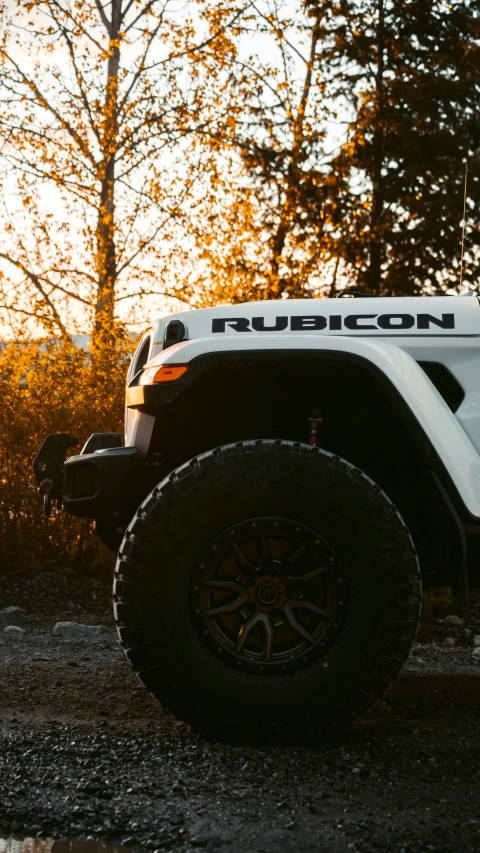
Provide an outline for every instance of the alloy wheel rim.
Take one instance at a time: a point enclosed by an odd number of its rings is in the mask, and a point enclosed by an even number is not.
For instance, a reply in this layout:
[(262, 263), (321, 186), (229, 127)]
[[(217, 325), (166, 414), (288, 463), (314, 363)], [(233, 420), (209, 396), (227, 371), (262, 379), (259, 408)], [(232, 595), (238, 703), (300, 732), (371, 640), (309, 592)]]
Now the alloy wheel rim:
[(349, 604), (348, 579), (340, 559), (326, 539), (313, 529), (296, 521), (274, 517), (249, 518), (223, 531), (211, 542), (200, 556), (193, 570), (190, 603), (195, 627), (205, 646), (223, 663), (237, 670), (264, 676), (282, 675), (308, 667), (325, 658), (344, 626)]

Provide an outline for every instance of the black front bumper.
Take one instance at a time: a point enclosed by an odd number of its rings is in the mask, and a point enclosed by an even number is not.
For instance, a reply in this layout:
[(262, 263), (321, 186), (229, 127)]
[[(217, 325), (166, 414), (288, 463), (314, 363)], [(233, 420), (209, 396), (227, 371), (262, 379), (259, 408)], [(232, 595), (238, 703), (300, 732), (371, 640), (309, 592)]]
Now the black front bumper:
[(134, 467), (137, 454), (137, 447), (120, 447), (95, 451), (94, 453), (72, 456), (66, 462), (64, 468), (63, 502), (67, 512), (77, 516), (98, 519), (107, 517), (125, 489), (127, 472)]
[[(136, 465), (137, 448), (114, 446), (88, 452), (92, 446), (98, 446), (102, 444), (100, 435), (90, 438), (81, 453), (64, 461), (67, 446), (72, 446), (74, 440), (64, 435), (54, 435), (48, 436), (34, 460), (34, 471), (41, 493), (55, 499), (58, 505), (63, 504), (67, 512), (76, 516), (100, 520), (110, 518), (123, 495), (131, 495), (129, 484)], [(112, 444), (112, 434), (105, 434), (105, 440)]]

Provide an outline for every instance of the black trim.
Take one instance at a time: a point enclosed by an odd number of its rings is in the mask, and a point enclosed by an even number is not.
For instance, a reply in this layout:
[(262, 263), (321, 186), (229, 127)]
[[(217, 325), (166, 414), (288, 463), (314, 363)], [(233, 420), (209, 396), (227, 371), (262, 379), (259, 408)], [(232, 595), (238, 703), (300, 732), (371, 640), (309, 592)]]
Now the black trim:
[(51, 512), (52, 500), (56, 500), (58, 510), (62, 504), (63, 474), (66, 454), (69, 448), (78, 444), (78, 439), (64, 432), (63, 434), (51, 434), (46, 437), (33, 461), (33, 469), (39, 487), (39, 491), (44, 497), (44, 515), (49, 518)]
[(166, 325), (164, 344), (164, 349), (165, 349), (182, 341), (185, 340), (185, 326), (181, 320), (172, 320)]
[(339, 292), (336, 297), (337, 299), (340, 298), (350, 297), (357, 298), (382, 298), (382, 294), (375, 294), (365, 293), (361, 292), (354, 288), (350, 288)]
[(454, 412), (456, 412), (465, 398), (465, 392), (456, 378), (444, 364), (438, 362), (422, 361), (417, 362), (427, 375), (449, 407)]
[(119, 433), (93, 433), (86, 442), (81, 451), (81, 455), (86, 455), (91, 454), (98, 450), (112, 448), (117, 448), (122, 446), (122, 439)]
[(133, 356), (127, 375), (127, 383), (131, 383), (136, 382), (148, 359), (150, 351), (152, 334), (150, 328), (142, 338)]
[(458, 553), (454, 553), (454, 564), (456, 569), (454, 581), (452, 584), (452, 590), (454, 595), (461, 600), (468, 601), (469, 595), (467, 548), (466, 532), (457, 512), (448, 494), (436, 473), (433, 470), (431, 473), (438, 491), (441, 497), (450, 521), (453, 525), (456, 534), (451, 539), (454, 549)]
[(137, 454), (137, 447), (118, 447), (96, 451), (92, 453), (69, 457), (64, 466), (64, 494), (63, 498), (66, 511), (77, 516), (89, 518), (100, 518), (105, 515), (122, 488), (127, 470), (134, 464)]

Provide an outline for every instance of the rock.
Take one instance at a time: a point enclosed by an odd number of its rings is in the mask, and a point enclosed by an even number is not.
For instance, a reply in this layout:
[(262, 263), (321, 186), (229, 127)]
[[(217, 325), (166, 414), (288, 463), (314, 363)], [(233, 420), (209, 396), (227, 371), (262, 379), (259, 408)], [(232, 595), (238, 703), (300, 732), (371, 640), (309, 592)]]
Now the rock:
[(4, 628), (4, 633), (8, 634), (12, 636), (19, 636), (24, 633), (24, 629), (21, 628), (17, 626), (16, 626), (11, 625)]
[(452, 614), (448, 616), (443, 620), (445, 625), (456, 627), (461, 627), (463, 624), (463, 620), (459, 617), (455, 615)]
[(450, 648), (454, 647), (456, 643), (456, 639), (452, 637), (447, 637), (449, 638), (446, 638), (443, 645), (448, 648)]
[(472, 655), (474, 659), (480, 661), (480, 646), (479, 646), (472, 651)]
[(221, 838), (217, 835), (210, 834), (204, 833), (200, 833), (190, 839), (190, 844), (195, 847), (217, 846), (221, 842)]
[(475, 635), (473, 639), (473, 643), (474, 647), (480, 647), (480, 634), (476, 635)]
[(69, 621), (57, 622), (54, 627), (52, 634), (67, 640), (90, 639), (95, 639), (106, 631), (104, 625), (86, 625)]
[(25, 612), (23, 608), (16, 606), (10, 606), (0, 610), (0, 614), (3, 616), (8, 616), (15, 613)]

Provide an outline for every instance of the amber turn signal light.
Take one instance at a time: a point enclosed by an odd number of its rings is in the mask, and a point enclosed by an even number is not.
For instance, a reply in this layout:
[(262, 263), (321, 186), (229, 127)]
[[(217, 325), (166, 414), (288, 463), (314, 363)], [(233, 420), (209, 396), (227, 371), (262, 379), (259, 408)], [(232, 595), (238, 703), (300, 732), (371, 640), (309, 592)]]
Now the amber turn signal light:
[(162, 366), (155, 374), (153, 381), (155, 383), (159, 383), (175, 381), (185, 374), (187, 370), (187, 366), (174, 366), (172, 367)]

